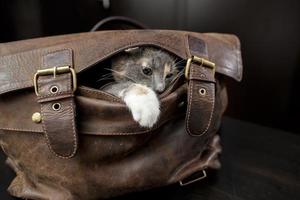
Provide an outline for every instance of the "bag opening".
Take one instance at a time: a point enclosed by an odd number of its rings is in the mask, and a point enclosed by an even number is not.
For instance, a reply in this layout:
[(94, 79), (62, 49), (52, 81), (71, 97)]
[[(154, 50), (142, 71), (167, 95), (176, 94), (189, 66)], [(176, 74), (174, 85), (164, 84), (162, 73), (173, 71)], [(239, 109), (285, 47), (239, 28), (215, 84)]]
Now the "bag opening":
[[(173, 91), (175, 86), (179, 87), (178, 82), (182, 83), (183, 77), (182, 78), (184, 66), (186, 65), (186, 61), (173, 53), (163, 48), (151, 45), (141, 45), (137, 46), (131, 47), (120, 52), (117, 52), (104, 60), (103, 60), (92, 65), (89, 69), (82, 72), (78, 74), (78, 83), (86, 89), (90, 88), (94, 91), (95, 90), (99, 90), (106, 94), (111, 95), (111, 94), (105, 91), (104, 92), (104, 88), (112, 84), (117, 83), (113, 76), (114, 72), (114, 69), (112, 69), (112, 61), (119, 58), (121, 56), (126, 54), (129, 56), (126, 58), (130, 59), (130, 56), (136, 56), (127, 52), (137, 48), (141, 48), (145, 49), (149, 48), (154, 49), (165, 52), (174, 58), (174, 66), (171, 66), (176, 69), (176, 73), (172, 79), (166, 87), (163, 92), (159, 93), (159, 97), (163, 97)], [(129, 80), (133, 82), (135, 80)]]

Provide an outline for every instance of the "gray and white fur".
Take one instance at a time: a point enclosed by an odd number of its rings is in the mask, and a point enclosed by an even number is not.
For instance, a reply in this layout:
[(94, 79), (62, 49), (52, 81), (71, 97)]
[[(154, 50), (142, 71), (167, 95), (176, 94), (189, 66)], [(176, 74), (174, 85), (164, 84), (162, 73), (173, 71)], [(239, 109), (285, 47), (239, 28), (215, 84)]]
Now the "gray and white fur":
[(144, 127), (152, 127), (157, 121), (160, 114), (160, 108), (159, 100), (156, 93), (162, 93), (167, 88), (178, 73), (178, 69), (176, 67), (176, 58), (172, 55), (165, 51), (154, 47), (137, 47), (128, 49), (112, 58), (111, 72), (115, 82), (105, 86), (103, 90), (121, 98), (125, 103), (131, 112), (134, 120)]

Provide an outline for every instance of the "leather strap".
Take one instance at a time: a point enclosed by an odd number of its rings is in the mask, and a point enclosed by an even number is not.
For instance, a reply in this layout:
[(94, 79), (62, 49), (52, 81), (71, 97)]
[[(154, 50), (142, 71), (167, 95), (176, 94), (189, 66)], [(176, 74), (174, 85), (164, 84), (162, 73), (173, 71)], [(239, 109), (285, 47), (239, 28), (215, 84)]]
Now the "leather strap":
[[(215, 97), (215, 86), (214, 69), (207, 67), (200, 63), (196, 63), (192, 62), (189, 69), (188, 86), (188, 102), (186, 120), (186, 129), (189, 134), (193, 136), (200, 136), (206, 133), (210, 129), (214, 111)], [(202, 40), (198, 38), (192, 36), (188, 36), (188, 40), (189, 50), (190, 57), (195, 56), (203, 58), (209, 60), (208, 56), (208, 52), (206, 43)]]
[[(77, 133), (75, 124), (75, 104), (74, 99), (71, 73), (66, 73), (52, 75), (39, 76), (37, 81), (38, 91), (38, 96), (37, 100), (41, 106), (41, 111), (43, 128), (47, 141), (47, 143), (51, 151), (61, 158), (70, 158), (75, 155), (77, 148)], [(46, 54), (43, 58), (42, 68), (50, 68), (62, 66), (73, 66), (72, 60), (72, 50), (68, 49), (64, 49)]]

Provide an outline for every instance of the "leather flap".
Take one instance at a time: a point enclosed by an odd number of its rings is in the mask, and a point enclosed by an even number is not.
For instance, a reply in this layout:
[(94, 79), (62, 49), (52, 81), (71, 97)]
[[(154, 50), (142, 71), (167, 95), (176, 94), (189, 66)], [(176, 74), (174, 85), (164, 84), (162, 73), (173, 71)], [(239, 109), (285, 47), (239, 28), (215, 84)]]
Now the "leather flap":
[(45, 54), (59, 50), (66, 49), (71, 49), (74, 54), (74, 68), (78, 73), (118, 52), (130, 47), (141, 45), (154, 45), (165, 49), (184, 59), (189, 59), (188, 46), (188, 36), (192, 36), (203, 40), (207, 45), (208, 55), (208, 59), (216, 64), (216, 72), (233, 78), (239, 82), (242, 77), (242, 65), (239, 41), (236, 36), (227, 34), (207, 33), (197, 33), (181, 31), (157, 30), (128, 30), (124, 31), (105, 31), (89, 33), (84, 33), (50, 37), (27, 40), (0, 44), (0, 94), (20, 89), (33, 87), (33, 76), (36, 71), (41, 68), (41, 59)]

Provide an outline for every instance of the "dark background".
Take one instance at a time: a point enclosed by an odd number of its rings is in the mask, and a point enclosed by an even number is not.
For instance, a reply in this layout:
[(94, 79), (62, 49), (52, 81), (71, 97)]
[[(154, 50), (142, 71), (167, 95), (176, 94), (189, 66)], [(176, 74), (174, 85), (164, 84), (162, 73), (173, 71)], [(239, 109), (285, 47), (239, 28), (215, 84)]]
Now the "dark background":
[(266, 0), (262, 1), (248, 0), (126, 0), (110, 0), (110, 7), (105, 9), (103, 5), (107, 0), (56, 0), (0, 0), (0, 42), (6, 42), (37, 37), (88, 31), (96, 22), (104, 17), (114, 15), (120, 15), (132, 17), (156, 29), (175, 29), (202, 32), (220, 32), (236, 34), (241, 39), (244, 68), (244, 80), (238, 84), (229, 79), (229, 91), (230, 103), (227, 115), (237, 118), (298, 133), (300, 132), (300, 126), (298, 125), (300, 108), (299, 104), (300, 100), (299, 88), (300, 82), (300, 0)]

